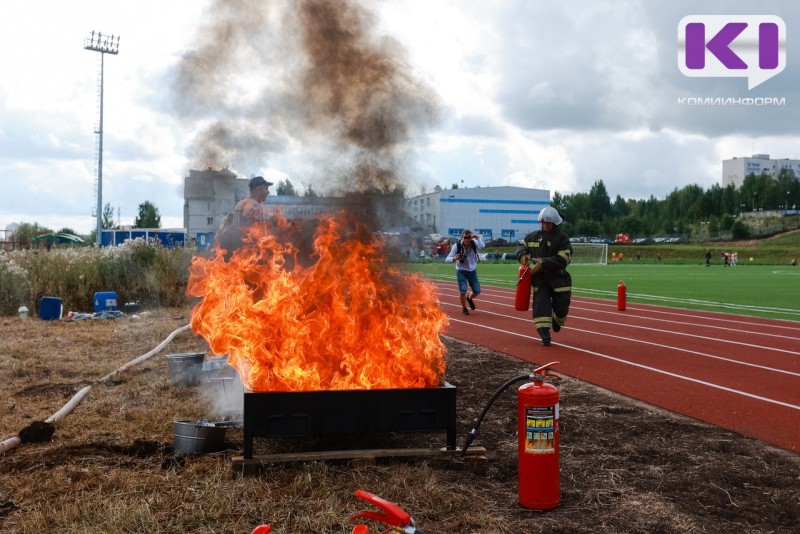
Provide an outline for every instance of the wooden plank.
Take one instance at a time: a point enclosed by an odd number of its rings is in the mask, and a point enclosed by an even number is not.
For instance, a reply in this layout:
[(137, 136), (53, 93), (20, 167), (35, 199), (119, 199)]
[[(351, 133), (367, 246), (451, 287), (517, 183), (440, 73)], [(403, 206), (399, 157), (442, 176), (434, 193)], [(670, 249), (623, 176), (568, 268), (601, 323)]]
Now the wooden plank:
[[(274, 463), (345, 460), (364, 460), (389, 457), (436, 457), (455, 458), (461, 455), (461, 449), (411, 448), (399, 448), (397, 449), (371, 449), (303, 452), (299, 453), (285, 453), (255, 456), (250, 459), (246, 459), (242, 456), (233, 456), (232, 461), (234, 467), (243, 466), (253, 466)], [(482, 447), (470, 447), (466, 452), (465, 457), (470, 459), (485, 458), (486, 449)]]

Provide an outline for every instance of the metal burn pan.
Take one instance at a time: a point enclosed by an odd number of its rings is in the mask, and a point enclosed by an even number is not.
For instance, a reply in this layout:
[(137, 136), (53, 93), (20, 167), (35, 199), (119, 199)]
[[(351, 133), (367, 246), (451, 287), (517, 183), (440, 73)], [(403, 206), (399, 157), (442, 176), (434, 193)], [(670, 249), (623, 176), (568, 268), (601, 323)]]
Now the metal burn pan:
[(382, 432), (426, 432), (447, 431), (446, 445), (448, 449), (455, 449), (456, 431), (456, 387), (446, 382), (443, 386), (432, 388), (367, 390), (280, 392), (244, 392), (243, 415), (244, 447), (243, 457), (250, 460), (253, 456), (253, 439), (257, 437), (275, 438), (296, 437), (318, 437), (326, 434), (347, 433), (360, 434)]

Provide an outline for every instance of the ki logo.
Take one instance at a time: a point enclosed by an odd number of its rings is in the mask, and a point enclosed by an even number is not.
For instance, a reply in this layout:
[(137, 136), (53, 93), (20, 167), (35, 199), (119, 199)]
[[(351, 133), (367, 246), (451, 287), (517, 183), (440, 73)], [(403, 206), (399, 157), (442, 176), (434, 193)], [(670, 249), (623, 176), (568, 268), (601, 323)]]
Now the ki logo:
[(748, 89), (752, 89), (783, 71), (786, 65), (786, 24), (780, 17), (771, 15), (691, 15), (683, 18), (678, 25), (678, 66), (681, 73), (689, 77), (744, 77), (748, 79)]

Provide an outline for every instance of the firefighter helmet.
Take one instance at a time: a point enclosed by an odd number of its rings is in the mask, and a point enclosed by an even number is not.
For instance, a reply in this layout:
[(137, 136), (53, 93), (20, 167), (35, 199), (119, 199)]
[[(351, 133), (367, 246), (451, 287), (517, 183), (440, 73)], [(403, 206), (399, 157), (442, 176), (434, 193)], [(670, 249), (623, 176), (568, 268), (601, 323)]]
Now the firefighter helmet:
[(538, 219), (539, 222), (548, 222), (552, 223), (556, 225), (560, 225), (563, 220), (556, 209), (554, 207), (548, 206), (539, 212)]

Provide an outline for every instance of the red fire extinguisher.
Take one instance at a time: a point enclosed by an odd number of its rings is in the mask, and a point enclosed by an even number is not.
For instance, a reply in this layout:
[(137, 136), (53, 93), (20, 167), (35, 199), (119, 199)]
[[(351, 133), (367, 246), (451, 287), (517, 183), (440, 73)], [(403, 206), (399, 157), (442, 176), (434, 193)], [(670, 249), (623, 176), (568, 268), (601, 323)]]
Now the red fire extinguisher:
[(617, 290), (617, 306), (619, 311), (626, 311), (626, 299), (627, 297), (626, 286), (622, 280), (620, 280)]
[(525, 265), (519, 267), (518, 276), (518, 280), (516, 285), (515, 302), (515, 309), (519, 311), (526, 311), (530, 309), (531, 293), (531, 287), (532, 269)]
[(519, 503), (525, 508), (537, 510), (548, 510), (556, 507), (560, 502), (559, 454), (559, 423), (560, 415), (559, 392), (555, 386), (543, 382), (546, 376), (561, 378), (549, 372), (548, 368), (561, 362), (552, 362), (534, 370), (533, 381), (522, 386), (518, 391), (518, 437)]

